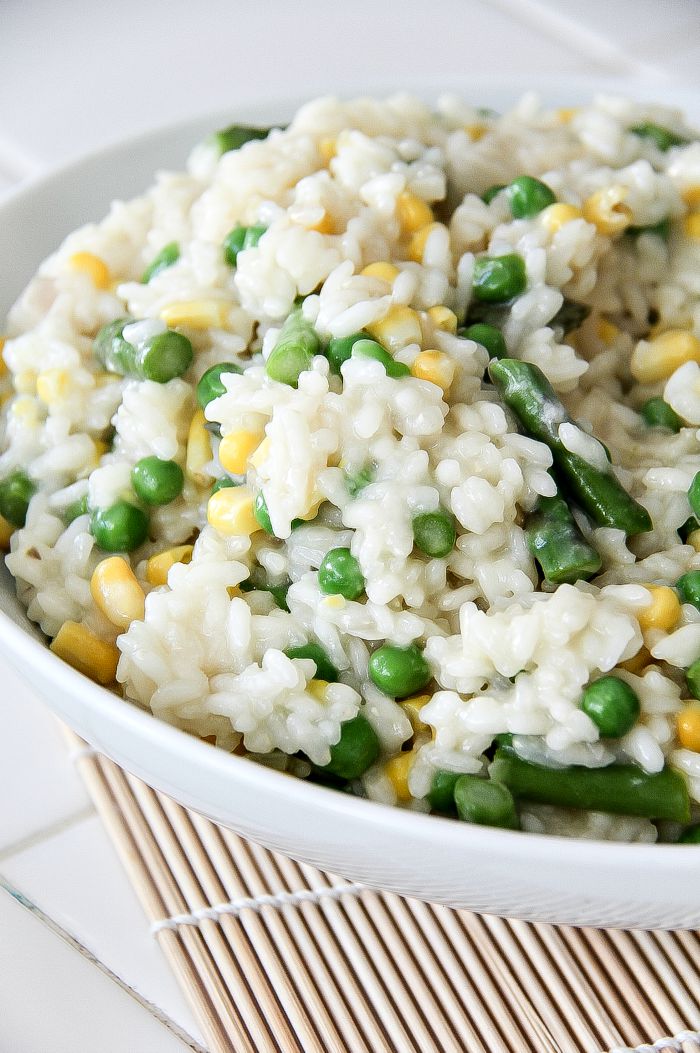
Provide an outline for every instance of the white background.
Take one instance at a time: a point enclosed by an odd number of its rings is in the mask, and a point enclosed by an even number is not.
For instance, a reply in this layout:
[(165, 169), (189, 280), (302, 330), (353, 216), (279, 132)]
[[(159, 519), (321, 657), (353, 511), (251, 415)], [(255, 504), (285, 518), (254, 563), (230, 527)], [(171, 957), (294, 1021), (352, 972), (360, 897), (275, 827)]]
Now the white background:
[[(124, 135), (228, 106), (234, 118), (237, 103), (326, 93), (396, 89), (407, 83), (435, 90), (462, 85), (468, 96), (470, 75), (561, 75), (605, 76), (645, 78), (650, 98), (662, 98), (666, 83), (700, 86), (700, 7), (695, 0), (541, 0), (344, 0), (343, 4), (305, 0), (0, 0), (0, 195), (22, 179)], [(0, 702), (5, 710), (0, 751), (0, 883), (0, 907), (0, 1053), (165, 1053), (202, 1048), (198, 1029), (148, 931), (144, 917), (77, 776), (54, 721), (8, 669), (0, 668)]]

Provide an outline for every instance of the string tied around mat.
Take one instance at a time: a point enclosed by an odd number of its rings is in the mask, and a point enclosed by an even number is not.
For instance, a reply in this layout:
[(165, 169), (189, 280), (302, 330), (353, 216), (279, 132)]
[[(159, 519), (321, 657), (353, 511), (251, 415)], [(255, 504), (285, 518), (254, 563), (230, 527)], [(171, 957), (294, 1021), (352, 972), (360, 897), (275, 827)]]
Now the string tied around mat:
[(336, 900), (345, 895), (356, 896), (366, 889), (361, 883), (346, 883), (341, 885), (326, 886), (315, 889), (302, 889), (290, 892), (283, 891), (251, 897), (240, 897), (227, 902), (197, 909), (193, 911), (160, 919), (152, 923), (150, 927), (151, 934), (155, 935), (164, 930), (174, 930), (183, 925), (198, 925), (204, 920), (217, 921), (222, 915), (237, 916), (248, 909), (258, 913), (265, 907), (281, 908), (287, 906), (295, 906), (306, 902), (317, 903), (325, 899)]
[(651, 1044), (644, 1044), (633, 1047), (626, 1046), (622, 1047), (614, 1047), (608, 1053), (683, 1053), (683, 1047), (687, 1042), (700, 1043), (700, 1032), (687, 1030), (672, 1037), (663, 1038)]

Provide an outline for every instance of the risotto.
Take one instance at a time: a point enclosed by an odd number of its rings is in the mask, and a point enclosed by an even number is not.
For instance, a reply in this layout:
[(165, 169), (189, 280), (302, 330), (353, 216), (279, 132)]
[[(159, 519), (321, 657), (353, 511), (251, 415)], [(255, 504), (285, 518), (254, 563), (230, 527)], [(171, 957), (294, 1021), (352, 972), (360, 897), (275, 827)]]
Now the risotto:
[(185, 171), (161, 173), (150, 191), (71, 235), (42, 266), (8, 316), (4, 346), (0, 532), (20, 599), (62, 659), (160, 718), (227, 751), (366, 798), (488, 825), (601, 839), (700, 842), (700, 553), (700, 142), (677, 111), (605, 96), (577, 109), (549, 109), (527, 96), (503, 116), (446, 96), (433, 108), (404, 94), (382, 101), (321, 99), (304, 106), (286, 129), (226, 128), (194, 148)]

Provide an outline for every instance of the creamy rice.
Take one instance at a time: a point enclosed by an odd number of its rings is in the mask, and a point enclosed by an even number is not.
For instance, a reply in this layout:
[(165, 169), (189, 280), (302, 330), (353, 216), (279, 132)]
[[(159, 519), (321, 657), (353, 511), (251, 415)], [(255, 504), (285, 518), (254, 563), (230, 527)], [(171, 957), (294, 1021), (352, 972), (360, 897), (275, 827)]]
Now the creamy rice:
[[(700, 804), (700, 719), (685, 672), (700, 656), (700, 612), (677, 579), (700, 568), (700, 533), (693, 533), (689, 495), (700, 461), (700, 144), (677, 111), (605, 96), (573, 111), (548, 109), (529, 95), (501, 117), (447, 96), (434, 108), (403, 94), (384, 101), (319, 99), (302, 108), (288, 127), (223, 153), (214, 139), (195, 147), (185, 172), (161, 174), (143, 198), (114, 204), (107, 219), (77, 231), (42, 265), (7, 320), (0, 481), (21, 476), (29, 500), (26, 519), (0, 496), (8, 564), (23, 603), (61, 656), (159, 717), (213, 743), (301, 776), (325, 780), (344, 726), (361, 715), (378, 742), (368, 768), (349, 780), (349, 790), (404, 807), (430, 811), (436, 773), (485, 777), (495, 754), (556, 772), (633, 765), (644, 776), (673, 771)], [(515, 794), (522, 829), (622, 840), (674, 838), (698, 815), (697, 805), (682, 819), (593, 807), (573, 811)], [(567, 411), (552, 445), (508, 405), (487, 348), (460, 328), (485, 321), (502, 332), (508, 358), (540, 369)], [(546, 579), (532, 542), (534, 516), (559, 493), (580, 542), (598, 556), (599, 570), (556, 583)], [(174, 329), (193, 345), (192, 365), (163, 382), (95, 355), (95, 336), (116, 319), (128, 319), (122, 337), (134, 351)], [(597, 519), (573, 500), (554, 447), (619, 485), (650, 518), (652, 528), (635, 533)], [(384, 645), (420, 650), (430, 676), (407, 700), (379, 687), (370, 659)], [(589, 685), (610, 674), (635, 694), (639, 710), (620, 734), (606, 734), (581, 703)], [(179, 464), (185, 483), (171, 501), (155, 505), (134, 493), (133, 466), (151, 457)], [(100, 547), (96, 516), (123, 500), (139, 510), (146, 536), (128, 550)], [(280, 382), (272, 364), (289, 315), (317, 342), (295, 384)], [(523, 262), (524, 286), (491, 302), (478, 291), (483, 260), (516, 255)], [(363, 578), (359, 594), (345, 597), (323, 585), (325, 558), (348, 548)], [(416, 542), (416, 518), (436, 513), (454, 525), (455, 539), (446, 553), (431, 556)], [(334, 369), (333, 342), (360, 332), (384, 345), (394, 364), (354, 353)], [(541, 207), (518, 216), (511, 186), (526, 174), (552, 193)], [(320, 644), (338, 676), (327, 684), (310, 658), (284, 654), (309, 643)], [(195, 386), (219, 362), (233, 365), (201, 412)], [(233, 261), (221, 248), (236, 226), (258, 230)], [(663, 399), (678, 427), (654, 426), (645, 407), (651, 398)], [(174, 243), (177, 257), (143, 282), (155, 256)], [(226, 467), (233, 448), (243, 451), (238, 472)], [(260, 495), (270, 530), (260, 526)], [(211, 494), (215, 481), (235, 483)]]

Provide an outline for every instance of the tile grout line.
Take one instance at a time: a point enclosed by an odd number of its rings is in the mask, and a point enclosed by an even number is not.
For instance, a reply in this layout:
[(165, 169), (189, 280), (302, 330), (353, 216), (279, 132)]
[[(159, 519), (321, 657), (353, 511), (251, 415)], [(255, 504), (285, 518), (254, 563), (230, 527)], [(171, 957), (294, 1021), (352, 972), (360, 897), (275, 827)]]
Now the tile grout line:
[(575, 20), (551, 7), (545, 7), (537, 0), (481, 0), (488, 6), (498, 9), (515, 21), (536, 29), (558, 42), (564, 41), (571, 47), (587, 58), (605, 64), (616, 74), (657, 77), (669, 77), (668, 72), (661, 67), (634, 59), (618, 45), (595, 32), (579, 24)]
[(76, 936), (66, 929), (21, 892), (17, 887), (0, 874), (0, 887), (17, 903), (72, 948), (134, 1000), (180, 1040), (194, 1053), (208, 1053), (205, 1048), (158, 1006), (145, 998), (125, 980), (112, 970), (82, 943)]
[(79, 810), (52, 823), (23, 838), (11, 843), (0, 850), (0, 865), (15, 855), (35, 847), (43, 842), (72, 828), (81, 822), (96, 815), (95, 807), (89, 804)]

